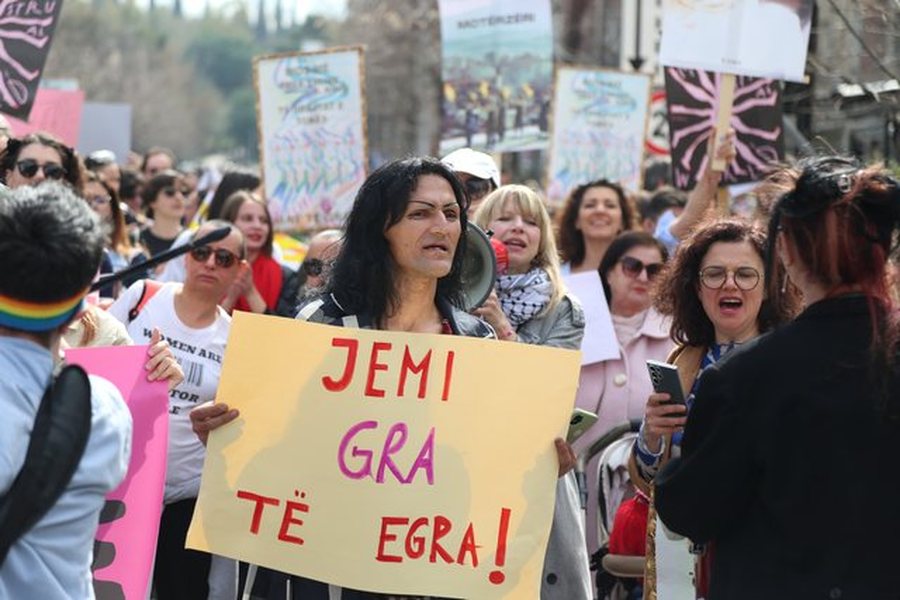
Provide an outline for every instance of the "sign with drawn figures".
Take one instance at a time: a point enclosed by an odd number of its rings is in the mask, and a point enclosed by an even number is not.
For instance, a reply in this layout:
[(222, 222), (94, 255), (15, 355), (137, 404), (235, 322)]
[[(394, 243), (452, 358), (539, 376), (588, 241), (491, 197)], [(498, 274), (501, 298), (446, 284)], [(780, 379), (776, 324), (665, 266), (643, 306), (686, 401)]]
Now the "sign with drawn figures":
[(548, 183), (548, 201), (561, 202), (572, 189), (582, 183), (601, 178), (621, 183), (627, 189), (639, 191), (647, 125), (648, 107), (651, 89), (651, 77), (641, 74), (628, 74), (612, 71), (560, 67), (557, 72)]
[(62, 0), (4, 0), (0, 6), (0, 112), (7, 114), (22, 120), (28, 120), (49, 50), (62, 5)]
[(275, 228), (284, 231), (299, 231), (341, 226), (351, 207), (357, 189), (365, 179), (367, 162), (365, 101), (363, 91), (363, 51), (360, 46), (307, 53), (297, 53), (257, 57), (254, 61), (254, 76), (256, 84), (260, 145), (265, 191)]
[(100, 517), (100, 523), (96, 536), (92, 568), (93, 574), (93, 587), (97, 600), (142, 600), (148, 597), (163, 498), (168, 434), (168, 389), (165, 381), (148, 382), (145, 367), (147, 346), (117, 346), (111, 347), (77, 348), (66, 350), (66, 362), (81, 365), (88, 373), (104, 377), (116, 386), (128, 404), (133, 421), (132, 450), (127, 474), (121, 485), (108, 495)]
[[(668, 68), (665, 72), (673, 182), (677, 188), (689, 190), (695, 186), (697, 176), (705, 170), (708, 160), (708, 145), (715, 128), (721, 75), (710, 72)], [(776, 80), (737, 76), (735, 83), (734, 99), (730, 127), (736, 131), (736, 158), (728, 167), (723, 177), (724, 184), (733, 184), (761, 180), (771, 165), (784, 158), (784, 132), (782, 124), (782, 106), (780, 84)]]
[[(210, 435), (198, 504), (188, 535), (187, 546), (345, 587), (388, 593), (470, 598), (538, 598), (540, 593), (542, 567), (553, 514), (558, 465), (553, 439), (564, 435), (575, 396), (580, 359), (576, 351), (446, 335), (409, 334), (337, 327), (242, 313), (234, 318), (217, 399), (241, 410), (237, 420)], [(274, 355), (258, 350), (273, 343), (285, 350)]]
[(549, 0), (439, 0), (442, 42), (443, 101), (440, 152), (442, 156), (460, 147), (469, 147), (492, 153), (543, 149), (547, 147), (550, 104), (552, 93), (553, 45), (552, 14)]
[(803, 82), (814, 0), (664, 0), (662, 39), (660, 47), (660, 63), (667, 66)]

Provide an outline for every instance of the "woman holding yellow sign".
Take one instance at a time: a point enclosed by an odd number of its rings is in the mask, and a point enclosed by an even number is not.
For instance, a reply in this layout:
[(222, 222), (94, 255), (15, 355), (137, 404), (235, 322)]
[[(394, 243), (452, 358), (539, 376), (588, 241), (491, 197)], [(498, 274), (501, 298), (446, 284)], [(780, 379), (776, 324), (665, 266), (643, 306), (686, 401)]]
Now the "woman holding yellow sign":
[[(445, 334), (495, 338), (495, 332), (488, 324), (458, 308), (462, 303), (462, 272), (466, 225), (466, 197), (464, 189), (452, 172), (438, 161), (430, 158), (411, 158), (386, 164), (371, 174), (358, 192), (353, 209), (348, 217), (342, 250), (335, 263), (331, 280), (322, 295), (301, 308), (297, 318), (330, 325), (416, 333)], [(204, 443), (208, 432), (237, 418), (237, 411), (220, 403), (201, 406), (192, 411), (191, 418), (195, 432)], [(560, 458), (560, 473), (566, 473), (574, 464), (574, 457), (562, 439), (555, 441)], [(380, 598), (384, 595), (344, 589), (341, 600)], [(328, 598), (322, 584), (321, 596), (313, 594), (302, 597)], [(302, 584), (316, 584), (303, 579)]]

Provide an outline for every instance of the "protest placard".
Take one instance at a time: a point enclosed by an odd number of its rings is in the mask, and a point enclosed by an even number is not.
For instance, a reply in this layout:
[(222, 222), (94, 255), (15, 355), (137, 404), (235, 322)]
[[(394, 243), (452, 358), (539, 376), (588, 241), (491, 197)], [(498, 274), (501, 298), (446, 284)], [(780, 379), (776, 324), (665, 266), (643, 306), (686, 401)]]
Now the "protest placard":
[(363, 51), (360, 46), (319, 51), (261, 56), (254, 59), (254, 79), (257, 95), (257, 117), (261, 160), (265, 192), (275, 229), (293, 231), (339, 227), (352, 206), (356, 191), (365, 179), (367, 161), (365, 100), (363, 90)]
[(120, 164), (125, 164), (131, 147), (132, 129), (132, 108), (130, 104), (116, 103), (85, 102), (83, 106), (80, 131), (76, 148), (84, 156), (98, 150), (108, 150), (113, 152)]
[[(343, 328), (242, 313), (234, 317), (217, 399), (241, 410), (239, 418), (210, 437), (198, 503), (188, 536), (188, 546), (346, 587), (392, 593), (477, 598), (537, 598), (554, 505), (558, 463), (553, 440), (564, 435), (575, 397), (579, 365), (579, 352), (458, 336), (415, 334)], [(259, 352), (276, 344), (280, 352)]]
[[(715, 127), (720, 83), (723, 76), (710, 72), (668, 68), (665, 71), (673, 181), (676, 187), (689, 190), (695, 186), (697, 177), (705, 170), (708, 160), (708, 143)], [(774, 80), (738, 76), (735, 81), (734, 101), (729, 123), (736, 133), (735, 147), (737, 154), (724, 173), (723, 183), (731, 184), (760, 180), (772, 164), (784, 157), (784, 137), (780, 83)]]
[(8, 119), (12, 131), (17, 138), (38, 131), (47, 132), (57, 137), (67, 145), (73, 147), (78, 143), (85, 95), (82, 90), (65, 90), (40, 88), (33, 98), (33, 105), (29, 119), (25, 121), (15, 118)]
[(440, 152), (441, 156), (461, 147), (469, 147), (491, 153), (544, 149), (547, 145), (553, 62), (553, 34), (551, 8), (549, 0), (439, 0), (442, 46), (443, 101)]
[(553, 133), (548, 170), (548, 200), (561, 203), (572, 189), (581, 184), (601, 178), (616, 182), (631, 190), (640, 190), (651, 82), (649, 76), (594, 69), (562, 67), (557, 70), (552, 126)]
[(617, 338), (600, 277), (596, 271), (564, 275), (564, 282), (567, 290), (579, 300), (584, 309), (585, 323), (584, 334), (581, 346), (581, 364), (585, 365), (612, 359), (618, 359), (620, 355), (619, 343)]
[(27, 0), (6, 0), (2, 5), (0, 24), (0, 112), (22, 120), (28, 120), (30, 114), (62, 6), (62, 0), (41, 1)]
[(664, 4), (662, 38), (660, 48), (660, 62), (665, 66), (677, 67), (756, 77), (803, 81), (813, 6), (813, 0), (778, 1), (774, 0), (666, 0)]
[(93, 565), (94, 588), (97, 600), (144, 600), (148, 595), (163, 499), (168, 431), (168, 392), (166, 381), (148, 382), (145, 367), (148, 346), (117, 346), (112, 347), (79, 348), (66, 350), (66, 362), (82, 366), (89, 374), (101, 376), (115, 385), (126, 400), (133, 419), (132, 448), (127, 475), (119, 487), (108, 495), (96, 536)]

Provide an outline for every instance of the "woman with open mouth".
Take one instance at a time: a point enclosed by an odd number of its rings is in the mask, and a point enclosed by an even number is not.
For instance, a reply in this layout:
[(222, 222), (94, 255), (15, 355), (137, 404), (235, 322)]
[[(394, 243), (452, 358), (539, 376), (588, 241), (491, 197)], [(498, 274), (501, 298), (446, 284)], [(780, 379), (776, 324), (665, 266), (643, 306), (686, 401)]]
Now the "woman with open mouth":
[[(474, 313), (492, 325), (501, 340), (578, 350), (584, 334), (584, 313), (578, 301), (567, 294), (561, 278), (559, 261), (550, 218), (539, 195), (525, 185), (506, 185), (492, 192), (483, 200), (474, 217), (475, 223), (483, 229), (492, 231), (494, 238), (506, 246), (509, 258), (508, 272), (497, 277), (497, 289)], [(589, 600), (592, 596), (587, 552), (583, 540), (583, 528), (577, 483), (573, 472), (561, 467), (558, 481), (554, 514), (543, 570), (541, 596), (545, 600)], [(558, 451), (567, 453), (575, 464), (573, 451), (559, 439)]]
[[(780, 293), (783, 270), (776, 277), (779, 281), (767, 282), (765, 274), (766, 236), (762, 229), (747, 222), (733, 219), (711, 221), (700, 228), (680, 246), (661, 283), (654, 303), (659, 312), (672, 317), (672, 337), (678, 345), (666, 361), (678, 367), (685, 404), (671, 403), (668, 393), (652, 393), (647, 400), (643, 424), (634, 445), (629, 470), (634, 484), (650, 497), (654, 476), (670, 458), (679, 455), (682, 431), (702, 373), (734, 349), (788, 319), (793, 311), (794, 295)], [(696, 582), (699, 594), (707, 587), (709, 553), (704, 553), (699, 560)], [(655, 555), (649, 554), (645, 586), (655, 587)], [(655, 534), (655, 512), (651, 506), (648, 522), (651, 537)], [(655, 546), (648, 542), (648, 550)]]
[[(855, 160), (830, 156), (805, 159), (788, 170), (793, 185), (776, 203), (769, 223), (768, 258), (783, 269), (802, 294), (806, 308), (791, 322), (754, 341), (704, 373), (684, 433), (681, 455), (655, 477), (659, 515), (670, 530), (714, 547), (709, 599), (743, 600), (762, 598), (829, 598), (885, 600), (896, 598), (900, 587), (896, 543), (900, 530), (900, 484), (889, 461), (900, 444), (900, 312), (890, 296), (886, 265), (900, 246), (900, 181), (882, 166), (860, 166)], [(728, 302), (722, 309), (733, 322), (738, 309)]]

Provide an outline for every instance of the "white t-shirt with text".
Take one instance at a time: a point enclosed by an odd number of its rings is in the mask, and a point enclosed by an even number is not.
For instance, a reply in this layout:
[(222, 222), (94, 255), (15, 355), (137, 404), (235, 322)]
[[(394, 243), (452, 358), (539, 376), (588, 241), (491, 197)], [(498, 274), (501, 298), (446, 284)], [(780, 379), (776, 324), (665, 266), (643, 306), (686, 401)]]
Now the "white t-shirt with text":
[(129, 334), (136, 344), (149, 343), (153, 328), (158, 328), (184, 371), (185, 380), (169, 393), (169, 432), (165, 497), (166, 504), (197, 496), (205, 453), (205, 449), (192, 430), (189, 414), (194, 407), (215, 398), (221, 373), (222, 361), (229, 332), (231, 319), (221, 307), (214, 323), (204, 328), (192, 328), (183, 323), (176, 314), (174, 302), (175, 293), (181, 289), (181, 283), (165, 283), (145, 305), (133, 322), (128, 323), (128, 313), (138, 302), (143, 291), (144, 281), (139, 281), (130, 287), (109, 309), (109, 313), (125, 324)]

